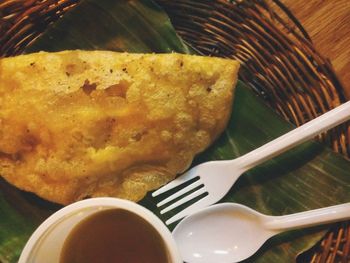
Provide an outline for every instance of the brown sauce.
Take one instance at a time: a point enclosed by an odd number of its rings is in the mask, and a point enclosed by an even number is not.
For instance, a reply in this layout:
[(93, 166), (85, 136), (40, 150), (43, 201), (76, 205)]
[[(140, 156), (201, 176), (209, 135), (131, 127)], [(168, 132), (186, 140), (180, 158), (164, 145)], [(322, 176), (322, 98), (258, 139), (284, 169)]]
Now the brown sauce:
[(81, 222), (73, 229), (65, 241), (60, 258), (60, 263), (154, 263), (169, 263), (167, 251), (163, 239), (153, 226), (137, 215), (131, 212), (120, 209), (108, 209), (92, 215)]

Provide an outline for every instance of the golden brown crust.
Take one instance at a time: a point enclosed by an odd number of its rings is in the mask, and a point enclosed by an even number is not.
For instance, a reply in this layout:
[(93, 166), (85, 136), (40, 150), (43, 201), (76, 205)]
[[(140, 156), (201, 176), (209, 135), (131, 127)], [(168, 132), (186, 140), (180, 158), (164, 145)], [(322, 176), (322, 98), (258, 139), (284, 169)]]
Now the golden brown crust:
[(232, 60), (176, 54), (132, 54), (103, 51), (66, 51), (55, 53), (39, 53), (0, 59), (0, 173), (7, 181), (24, 190), (33, 192), (48, 200), (63, 204), (67, 204), (88, 196), (114, 196), (137, 201), (142, 198), (148, 190), (154, 189), (174, 178), (174, 176), (188, 168), (194, 156), (205, 149), (224, 129), (230, 114), (234, 86), (237, 78), (238, 62)]

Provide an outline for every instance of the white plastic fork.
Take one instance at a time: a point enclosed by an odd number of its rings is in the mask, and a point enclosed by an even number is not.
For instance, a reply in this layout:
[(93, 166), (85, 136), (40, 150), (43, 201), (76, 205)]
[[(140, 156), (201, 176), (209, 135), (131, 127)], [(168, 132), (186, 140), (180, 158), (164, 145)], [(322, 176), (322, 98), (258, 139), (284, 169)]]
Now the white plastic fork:
[(184, 217), (197, 211), (204, 207), (211, 205), (217, 202), (226, 195), (226, 194), (241, 175), (248, 170), (308, 140), (313, 138), (317, 135), (350, 119), (350, 100), (332, 110), (283, 135), (264, 145), (244, 155), (233, 160), (217, 161), (212, 161), (200, 164), (194, 167), (166, 185), (151, 194), (155, 197), (172, 189), (192, 179), (197, 178), (197, 180), (158, 203), (157, 206), (161, 207), (174, 200), (197, 188), (195, 191), (187, 195), (161, 210), (161, 215), (203, 194), (207, 193), (207, 195), (178, 213), (166, 221), (167, 225), (177, 221)]

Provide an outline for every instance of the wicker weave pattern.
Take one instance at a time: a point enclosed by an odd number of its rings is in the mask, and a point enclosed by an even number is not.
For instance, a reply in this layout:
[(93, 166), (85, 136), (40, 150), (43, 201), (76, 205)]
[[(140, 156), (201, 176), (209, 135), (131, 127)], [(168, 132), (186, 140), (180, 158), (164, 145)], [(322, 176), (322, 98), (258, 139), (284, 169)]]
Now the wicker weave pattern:
[[(202, 53), (208, 55), (231, 57), (239, 60), (243, 66), (240, 74), (240, 78), (262, 96), (286, 119), (298, 125), (303, 123), (338, 105), (345, 100), (342, 87), (335, 75), (329, 62), (320, 56), (314, 48), (310, 39), (302, 27), (289, 11), (277, 0), (238, 0), (234, 1), (218, 0), (176, 0), (156, 0), (167, 11), (179, 35), (189, 44)], [(81, 0), (2, 0), (0, 4), (0, 56), (9, 56), (21, 53), (26, 46), (45, 30), (48, 25), (60, 17), (68, 10), (76, 5)], [(300, 261), (325, 262), (350, 262), (350, 228), (349, 223), (343, 223), (330, 231), (322, 241)], [(350, 157), (350, 130), (349, 125), (343, 125), (320, 138), (336, 150)]]
[(48, 25), (55, 21), (65, 13), (68, 9), (73, 7), (79, 0), (5, 0), (0, 2), (0, 56), (8, 56), (21, 53), (26, 46), (45, 30)]

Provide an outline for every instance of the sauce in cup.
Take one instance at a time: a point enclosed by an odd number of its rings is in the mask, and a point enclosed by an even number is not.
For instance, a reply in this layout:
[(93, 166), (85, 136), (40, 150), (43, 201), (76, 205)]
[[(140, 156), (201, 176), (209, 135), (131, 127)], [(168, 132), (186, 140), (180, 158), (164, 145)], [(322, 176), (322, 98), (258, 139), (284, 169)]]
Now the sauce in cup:
[(181, 256), (171, 233), (164, 223), (153, 213), (140, 205), (133, 202), (116, 198), (98, 197), (76, 202), (61, 209), (45, 220), (34, 232), (26, 244), (17, 263), (33, 263), (44, 262), (57, 263), (102, 262), (107, 263), (111, 262), (134, 263), (183, 263)]
[(60, 258), (60, 263), (102, 263), (117, 262), (130, 263), (134, 262), (143, 263), (169, 263), (168, 259), (166, 247), (162, 238), (155, 228), (145, 220), (132, 212), (121, 209), (109, 209), (94, 214), (86, 218), (76, 225), (65, 240)]

